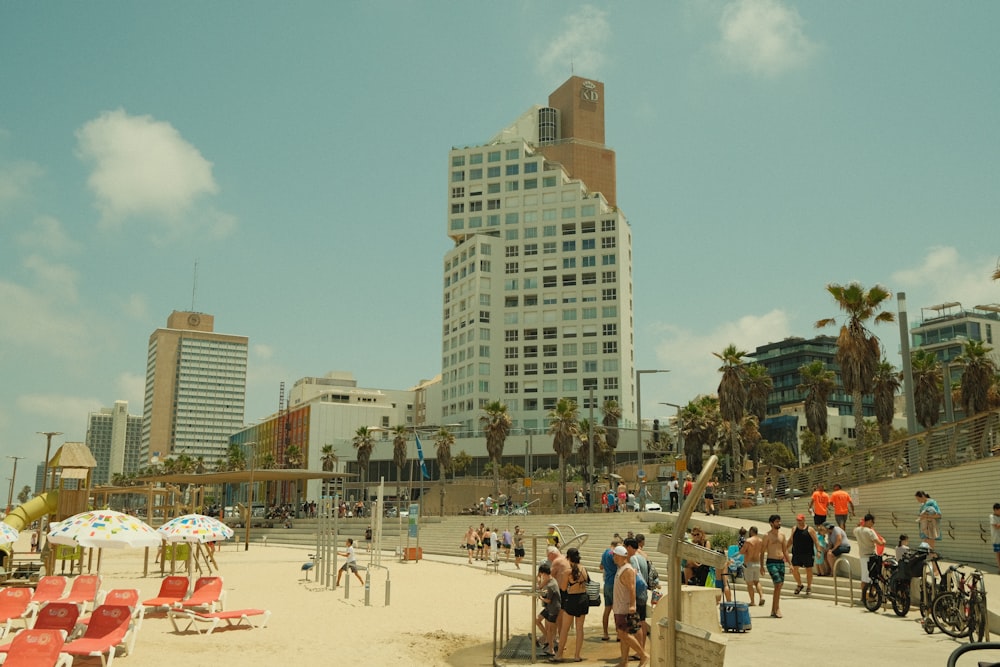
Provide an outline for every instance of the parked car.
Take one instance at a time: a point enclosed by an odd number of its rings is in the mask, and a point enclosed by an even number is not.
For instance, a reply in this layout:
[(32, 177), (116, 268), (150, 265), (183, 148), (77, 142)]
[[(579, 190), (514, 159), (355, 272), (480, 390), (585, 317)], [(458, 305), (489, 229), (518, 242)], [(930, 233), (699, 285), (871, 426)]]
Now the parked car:
[[(646, 501), (644, 508), (641, 511), (662, 511), (660, 504), (654, 501)], [(633, 501), (630, 506), (631, 511), (640, 511), (639, 505), (638, 501)]]

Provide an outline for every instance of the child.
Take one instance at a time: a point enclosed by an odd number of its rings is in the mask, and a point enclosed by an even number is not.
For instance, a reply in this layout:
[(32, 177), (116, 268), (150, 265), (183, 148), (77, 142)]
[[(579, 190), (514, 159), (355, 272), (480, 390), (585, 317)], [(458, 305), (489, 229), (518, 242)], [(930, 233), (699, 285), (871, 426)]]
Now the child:
[(898, 544), (895, 552), (895, 556), (898, 561), (902, 559), (906, 553), (910, 551), (910, 547), (908, 545), (908, 536), (905, 534), (900, 534)]
[(538, 565), (538, 576), (537, 587), (543, 606), (542, 610), (536, 619), (536, 624), (543, 636), (541, 644), (545, 656), (555, 656), (555, 649), (554, 640), (557, 620), (561, 610), (561, 601), (560, 590), (556, 581), (551, 575), (551, 567), (549, 561), (544, 561)]
[(991, 533), (993, 548), (997, 561), (998, 573), (1000, 573), (1000, 503), (994, 503), (993, 507), (993, 511), (990, 516), (991, 524)]

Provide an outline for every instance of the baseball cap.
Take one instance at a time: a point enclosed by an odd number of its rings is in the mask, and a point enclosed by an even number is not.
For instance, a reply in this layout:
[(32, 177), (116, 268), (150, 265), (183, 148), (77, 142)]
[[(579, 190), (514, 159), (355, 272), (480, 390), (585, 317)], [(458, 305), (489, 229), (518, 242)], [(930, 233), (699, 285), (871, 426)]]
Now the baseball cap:
[(804, 514), (798, 514), (796, 518), (801, 521), (806, 519), (804, 518), (806, 518)]
[(835, 524), (831, 522), (826, 522), (822, 525), (827, 529), (833, 529), (835, 526)]
[(619, 545), (614, 548), (613, 551), (614, 554), (619, 556), (626, 557), (628, 556), (628, 553), (624, 546)]

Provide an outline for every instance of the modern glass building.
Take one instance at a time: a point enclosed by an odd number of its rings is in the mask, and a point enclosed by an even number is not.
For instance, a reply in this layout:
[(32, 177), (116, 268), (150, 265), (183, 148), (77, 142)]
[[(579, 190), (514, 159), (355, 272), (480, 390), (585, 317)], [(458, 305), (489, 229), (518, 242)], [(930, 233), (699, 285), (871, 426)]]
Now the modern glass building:
[(547, 107), (535, 106), (485, 144), (450, 150), (447, 181), (447, 233), (453, 245), (443, 259), (441, 422), (460, 424), (465, 433), (477, 433), (483, 406), (495, 399), (505, 402), (514, 420), (514, 434), (547, 431), (547, 414), (561, 397), (573, 398), (583, 410), (589, 409), (591, 393), (596, 407), (611, 399), (620, 404), (625, 424), (635, 422), (631, 229), (616, 201), (615, 155), (604, 143), (604, 85), (598, 82), (573, 76), (550, 95)]

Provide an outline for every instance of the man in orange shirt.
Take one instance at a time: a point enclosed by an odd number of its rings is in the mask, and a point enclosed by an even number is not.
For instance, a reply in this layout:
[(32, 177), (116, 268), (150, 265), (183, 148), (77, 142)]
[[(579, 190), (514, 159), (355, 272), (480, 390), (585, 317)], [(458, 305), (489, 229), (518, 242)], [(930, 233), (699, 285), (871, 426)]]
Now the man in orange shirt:
[(834, 484), (834, 490), (830, 497), (830, 501), (833, 505), (836, 522), (841, 528), (846, 530), (846, 523), (849, 515), (855, 515), (855, 509), (850, 494), (843, 490), (840, 484)]
[(812, 494), (809, 509), (813, 516), (815, 526), (819, 526), (827, 521), (828, 510), (831, 500), (830, 495), (825, 492), (824, 485), (820, 482)]

